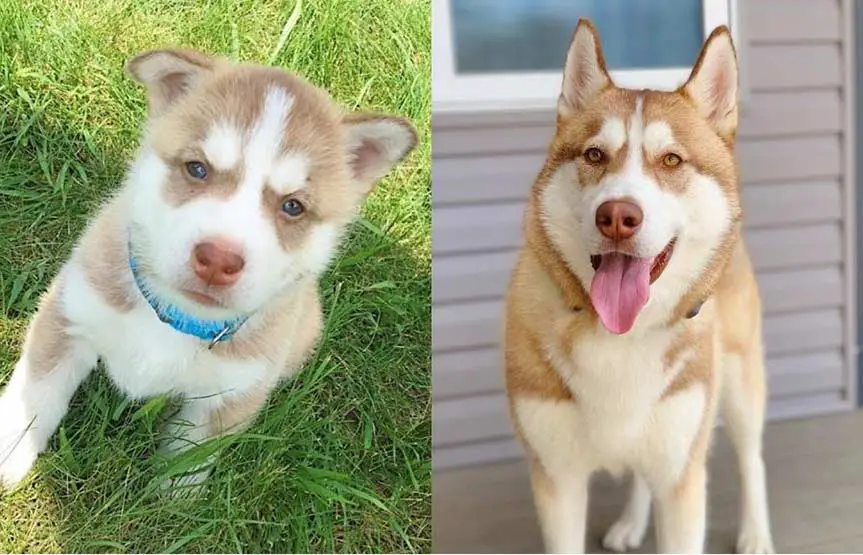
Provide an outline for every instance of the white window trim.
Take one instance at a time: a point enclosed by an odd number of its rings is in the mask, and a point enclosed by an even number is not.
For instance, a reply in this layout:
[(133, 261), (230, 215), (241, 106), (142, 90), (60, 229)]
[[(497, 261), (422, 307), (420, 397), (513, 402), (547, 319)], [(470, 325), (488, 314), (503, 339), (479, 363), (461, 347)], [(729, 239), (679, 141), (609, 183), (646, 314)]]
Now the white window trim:
[[(479, 112), (503, 110), (547, 109), (554, 107), (560, 92), (563, 71), (506, 73), (460, 76), (455, 71), (449, 0), (433, 0), (432, 20), (433, 36), (433, 109), (436, 113), (449, 112)], [(690, 67), (680, 68), (611, 71), (611, 76), (617, 85), (628, 88), (648, 88), (662, 90), (672, 90), (684, 82), (691, 71)], [(703, 25), (706, 35), (719, 25), (726, 25), (730, 27), (735, 44), (739, 44), (736, 23), (739, 19), (738, 0), (703, 0)]]

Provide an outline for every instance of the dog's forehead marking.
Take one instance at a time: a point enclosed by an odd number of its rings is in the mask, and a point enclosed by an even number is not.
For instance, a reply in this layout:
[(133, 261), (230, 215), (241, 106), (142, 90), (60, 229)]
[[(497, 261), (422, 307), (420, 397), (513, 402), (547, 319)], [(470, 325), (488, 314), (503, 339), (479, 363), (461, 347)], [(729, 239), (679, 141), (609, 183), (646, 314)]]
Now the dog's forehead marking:
[(204, 152), (210, 164), (218, 170), (226, 171), (234, 169), (240, 160), (242, 152), (242, 135), (236, 127), (226, 121), (221, 121), (214, 124), (210, 129), (202, 146)]
[(262, 206), (261, 198), (268, 178), (280, 156), (286, 127), (294, 101), (293, 97), (283, 87), (273, 86), (266, 89), (258, 117), (246, 134), (247, 141), (244, 150), (242, 180), (231, 198), (232, 214), (235, 221), (245, 221), (249, 225), (260, 220)]
[(309, 175), (310, 162), (308, 156), (300, 152), (293, 151), (276, 161), (269, 178), (269, 183), (275, 191), (283, 195), (287, 195), (303, 188)]
[(588, 143), (602, 145), (613, 152), (617, 152), (626, 143), (626, 127), (622, 119), (615, 117), (605, 117), (598, 133), (589, 139)]
[(636, 99), (635, 106), (629, 121), (628, 133), (628, 137), (630, 145), (630, 151), (637, 150), (642, 146), (644, 135), (643, 110), (643, 97), (639, 95)]
[(629, 121), (628, 132), (628, 148), (625, 169), (626, 173), (641, 173), (642, 169), (642, 151), (644, 140), (643, 107), (643, 97), (639, 95), (636, 99), (635, 106)]
[(245, 154), (246, 172), (246, 181), (250, 180), (263, 187), (263, 180), (271, 171), (279, 156), (283, 143), (283, 135), (295, 99), (283, 87), (271, 86), (266, 91), (262, 110), (257, 121), (251, 130)]
[(650, 155), (656, 154), (666, 148), (676, 143), (671, 127), (667, 122), (660, 120), (655, 120), (647, 124), (644, 131), (644, 149)]

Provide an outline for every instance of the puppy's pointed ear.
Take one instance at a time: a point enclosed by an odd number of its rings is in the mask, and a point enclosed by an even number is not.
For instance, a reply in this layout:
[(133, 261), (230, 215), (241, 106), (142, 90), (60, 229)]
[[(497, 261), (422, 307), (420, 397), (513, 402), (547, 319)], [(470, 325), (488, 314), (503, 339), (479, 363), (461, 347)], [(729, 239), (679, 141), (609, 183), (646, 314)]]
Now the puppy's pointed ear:
[(176, 49), (150, 51), (140, 54), (127, 62), (126, 69), (135, 80), (146, 87), (148, 95), (148, 103), (151, 116), (158, 115), (197, 85), (205, 75), (213, 71), (218, 59), (196, 51)]
[(581, 110), (597, 93), (613, 84), (607, 70), (601, 47), (599, 35), (592, 23), (588, 19), (581, 18), (576, 26), (567, 55), (564, 71), (562, 90), (558, 103), (558, 117), (565, 117), (571, 116)]
[(735, 50), (731, 36), (727, 27), (721, 26), (714, 30), (705, 42), (697, 61), (687, 81), (680, 90), (693, 101), (700, 113), (720, 136), (728, 140), (733, 139), (738, 123), (738, 68)]
[(343, 119), (343, 124), (346, 128), (350, 165), (353, 179), (363, 190), (364, 194), (370, 192), (374, 185), (415, 148), (418, 138), (413, 125), (405, 119), (398, 117), (357, 113), (348, 115)]

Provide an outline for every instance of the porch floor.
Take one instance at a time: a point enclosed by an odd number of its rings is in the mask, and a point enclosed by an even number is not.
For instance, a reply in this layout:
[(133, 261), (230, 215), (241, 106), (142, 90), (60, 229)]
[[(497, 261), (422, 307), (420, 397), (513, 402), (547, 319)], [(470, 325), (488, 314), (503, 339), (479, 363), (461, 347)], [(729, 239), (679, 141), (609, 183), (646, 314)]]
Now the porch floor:
[[(863, 552), (863, 411), (851, 413), (769, 423), (765, 437), (765, 457), (774, 541), (778, 552), (805, 553)], [(440, 473), (433, 477), (433, 550), (439, 553), (541, 553), (543, 548), (531, 498), (526, 462), (520, 460)], [(707, 548), (710, 553), (733, 553), (739, 511), (739, 492), (736, 463), (730, 443), (721, 430), (717, 430), (712, 454), (709, 485), (708, 536)], [(600, 475), (592, 486), (587, 539), (587, 552), (601, 553), (601, 537), (622, 509), (627, 489)], [(652, 525), (640, 553), (656, 552)]]

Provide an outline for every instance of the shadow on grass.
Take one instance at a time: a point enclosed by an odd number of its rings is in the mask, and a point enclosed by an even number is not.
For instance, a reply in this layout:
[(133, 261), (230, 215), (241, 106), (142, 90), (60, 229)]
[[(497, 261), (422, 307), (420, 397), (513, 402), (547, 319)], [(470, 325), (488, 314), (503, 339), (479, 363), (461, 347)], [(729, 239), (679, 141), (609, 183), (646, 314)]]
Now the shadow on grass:
[[(327, 323), (323, 343), (301, 373), (276, 391), (253, 427), (223, 448), (206, 492), (201, 498), (165, 499), (154, 492), (164, 470), (147, 455), (155, 450), (164, 413), (159, 403), (132, 403), (120, 395), (101, 371), (94, 373), (77, 392), (67, 415), (24, 487), (0, 496), (0, 551), (61, 552), (366, 552), (431, 551), (430, 264), (400, 245), (380, 224), (362, 221), (355, 226), (322, 285)], [(36, 119), (22, 132), (23, 122), (5, 119), (0, 126), (0, 381), (5, 384), (18, 356), (26, 322), (45, 288), (100, 202), (119, 185), (132, 152), (112, 152), (98, 141)]]

